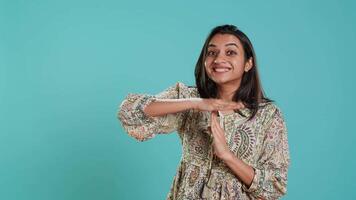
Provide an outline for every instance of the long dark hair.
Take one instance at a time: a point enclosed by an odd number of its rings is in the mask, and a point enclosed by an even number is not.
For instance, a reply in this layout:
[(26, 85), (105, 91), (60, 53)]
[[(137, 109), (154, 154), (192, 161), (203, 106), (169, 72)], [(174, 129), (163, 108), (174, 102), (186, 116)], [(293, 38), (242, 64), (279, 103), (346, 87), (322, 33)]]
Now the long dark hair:
[[(201, 98), (217, 98), (218, 93), (216, 83), (209, 78), (205, 70), (204, 63), (206, 58), (208, 45), (213, 36), (217, 34), (230, 34), (235, 36), (239, 39), (243, 46), (244, 52), (245, 62), (252, 57), (253, 66), (248, 72), (244, 72), (239, 89), (235, 93), (233, 97), (233, 101), (240, 101), (244, 103), (244, 105), (252, 111), (252, 113), (248, 120), (253, 118), (257, 112), (262, 102), (263, 103), (272, 102), (272, 100), (268, 99), (265, 95), (261, 85), (257, 67), (257, 61), (253, 46), (248, 37), (240, 30), (236, 26), (232, 25), (223, 25), (214, 27), (206, 39), (195, 68), (195, 76), (196, 84), (199, 94)], [(244, 116), (241, 112), (237, 111), (240, 114)]]

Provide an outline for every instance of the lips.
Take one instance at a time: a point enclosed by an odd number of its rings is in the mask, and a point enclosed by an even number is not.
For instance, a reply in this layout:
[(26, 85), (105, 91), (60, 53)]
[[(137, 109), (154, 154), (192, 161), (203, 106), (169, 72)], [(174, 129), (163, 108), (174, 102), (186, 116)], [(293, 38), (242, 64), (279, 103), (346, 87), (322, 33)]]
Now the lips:
[(229, 67), (224, 67), (216, 66), (218, 67), (214, 67), (212, 68), (214, 72), (222, 73), (230, 71), (232, 69)]

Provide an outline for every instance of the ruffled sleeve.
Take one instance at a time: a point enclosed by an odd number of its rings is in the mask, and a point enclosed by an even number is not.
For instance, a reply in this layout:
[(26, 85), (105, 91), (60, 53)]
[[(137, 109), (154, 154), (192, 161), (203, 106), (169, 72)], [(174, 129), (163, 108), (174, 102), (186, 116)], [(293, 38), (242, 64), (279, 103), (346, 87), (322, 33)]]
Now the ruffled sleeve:
[(186, 112), (182, 112), (160, 116), (152, 117), (145, 114), (143, 110), (148, 105), (152, 102), (156, 101), (156, 99), (170, 99), (189, 98), (189, 88), (184, 84), (178, 81), (176, 84), (168, 88), (162, 92), (156, 95), (142, 94), (137, 94), (129, 93), (120, 105), (117, 113), (117, 117), (121, 123), (122, 126), (129, 135), (133, 137), (139, 141), (144, 141), (153, 138), (157, 134), (161, 134), (170, 133), (178, 130), (182, 124), (183, 121), (186, 114)]
[(250, 193), (253, 197), (257, 198), (268, 199), (277, 199), (286, 194), (287, 188), (287, 173), (290, 161), (289, 148), (287, 136), (287, 132), (286, 125), (281, 112), (278, 108), (276, 108), (267, 126), (263, 146), (262, 154), (257, 162), (257, 166), (253, 166), (255, 171), (255, 175), (252, 183), (248, 189), (244, 184), (243, 188), (246, 192)]

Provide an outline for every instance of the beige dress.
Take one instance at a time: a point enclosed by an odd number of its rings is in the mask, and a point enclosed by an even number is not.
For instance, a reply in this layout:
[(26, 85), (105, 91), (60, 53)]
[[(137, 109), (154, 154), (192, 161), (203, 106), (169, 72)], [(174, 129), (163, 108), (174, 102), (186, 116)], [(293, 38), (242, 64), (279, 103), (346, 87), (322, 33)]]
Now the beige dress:
[(175, 85), (156, 95), (140, 94), (129, 94), (120, 105), (117, 116), (123, 127), (129, 135), (141, 142), (153, 138), (157, 134), (164, 134), (177, 131), (182, 145), (182, 157), (172, 182), (171, 188), (167, 196), (167, 200), (227, 199), (277, 199), (286, 193), (287, 183), (287, 172), (290, 160), (286, 126), (280, 109), (273, 103), (262, 104), (255, 117), (249, 121), (246, 120), (251, 113), (246, 107), (240, 111), (247, 117), (244, 117), (237, 113), (226, 114), (220, 113), (220, 123), (224, 130), (229, 148), (236, 156), (255, 169), (255, 175), (251, 185), (248, 189), (234, 174), (227, 165), (213, 154), (212, 142), (208, 128), (210, 121), (210, 113), (191, 109), (179, 113), (156, 117), (150, 117), (144, 114), (143, 108), (151, 102), (161, 98), (167, 98), (174, 99), (199, 97), (197, 87), (189, 87), (179, 81)]

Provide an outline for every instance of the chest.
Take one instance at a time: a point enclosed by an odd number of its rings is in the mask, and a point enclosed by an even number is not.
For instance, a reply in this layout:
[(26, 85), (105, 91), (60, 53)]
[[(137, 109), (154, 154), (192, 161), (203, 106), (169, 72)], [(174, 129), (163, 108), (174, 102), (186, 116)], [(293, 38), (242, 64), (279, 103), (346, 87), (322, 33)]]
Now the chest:
[[(258, 128), (252, 119), (252, 121), (247, 121), (247, 119), (237, 114), (230, 114), (226, 115), (221, 115), (219, 118), (220, 125), (224, 131), (226, 141), (228, 146), (233, 153), (240, 158), (248, 162), (253, 160), (254, 155), (258, 154), (260, 141), (259, 136), (260, 134)], [(187, 120), (187, 128), (185, 131), (183, 145), (184, 153), (188, 154), (205, 159), (208, 157), (209, 151), (212, 147), (211, 142), (211, 133), (209, 128), (210, 124), (210, 112), (192, 112)]]

